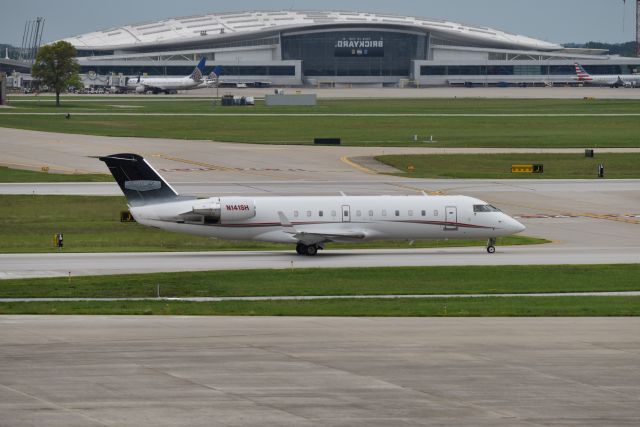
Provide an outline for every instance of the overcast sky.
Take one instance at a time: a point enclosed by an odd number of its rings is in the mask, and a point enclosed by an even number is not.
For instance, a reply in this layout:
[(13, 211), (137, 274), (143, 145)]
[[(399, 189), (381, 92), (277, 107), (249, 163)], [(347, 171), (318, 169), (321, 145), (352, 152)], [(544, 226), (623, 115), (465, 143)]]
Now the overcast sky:
[(340, 0), (306, 1), (282, 0), (234, 0), (230, 1), (178, 0), (110, 0), (103, 1), (81, 0), (25, 0), (13, 1), (5, 0), (0, 12), (0, 43), (21, 44), (25, 21), (40, 16), (46, 19), (43, 40), (47, 42), (92, 31), (150, 20), (206, 13), (253, 10), (347, 10), (390, 13), (413, 16), (442, 19), (491, 27), (558, 43), (596, 41), (617, 42), (634, 40), (635, 1), (611, 0), (372, 0), (362, 1)]

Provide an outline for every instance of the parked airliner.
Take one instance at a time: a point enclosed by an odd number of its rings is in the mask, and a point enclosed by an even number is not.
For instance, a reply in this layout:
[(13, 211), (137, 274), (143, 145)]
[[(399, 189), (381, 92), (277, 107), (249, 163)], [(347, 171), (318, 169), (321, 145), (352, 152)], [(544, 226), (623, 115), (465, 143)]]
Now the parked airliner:
[(216, 66), (209, 75), (204, 77), (200, 84), (196, 88), (211, 88), (216, 86), (219, 80), (220, 75), (223, 69), (219, 66)]
[(206, 60), (203, 56), (190, 75), (183, 77), (145, 77), (141, 76), (130, 78), (127, 82), (127, 88), (135, 90), (138, 93), (145, 93), (149, 92), (156, 93), (175, 93), (179, 90), (197, 89), (203, 83), (203, 76)]
[(579, 63), (575, 63), (575, 68), (578, 81), (586, 84), (593, 85), (607, 86), (616, 88), (621, 86), (626, 87), (640, 86), (640, 74), (598, 75), (589, 75)]
[(99, 157), (105, 162), (127, 199), (131, 214), (141, 224), (165, 230), (232, 240), (249, 240), (295, 244), (297, 254), (313, 256), (329, 242), (364, 242), (377, 240), (488, 239), (487, 251), (494, 254), (496, 238), (521, 232), (526, 228), (519, 222), (482, 200), (464, 196), (355, 196), (291, 197), (239, 197), (227, 196), (200, 198), (179, 195), (142, 156), (126, 153)]

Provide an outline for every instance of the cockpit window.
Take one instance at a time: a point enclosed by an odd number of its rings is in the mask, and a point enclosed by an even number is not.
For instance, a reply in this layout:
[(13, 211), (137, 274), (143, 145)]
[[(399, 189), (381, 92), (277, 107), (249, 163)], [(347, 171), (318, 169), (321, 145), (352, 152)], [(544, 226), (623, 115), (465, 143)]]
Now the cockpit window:
[(497, 208), (491, 205), (475, 205), (474, 204), (473, 209), (475, 213), (482, 212), (499, 212), (501, 211)]

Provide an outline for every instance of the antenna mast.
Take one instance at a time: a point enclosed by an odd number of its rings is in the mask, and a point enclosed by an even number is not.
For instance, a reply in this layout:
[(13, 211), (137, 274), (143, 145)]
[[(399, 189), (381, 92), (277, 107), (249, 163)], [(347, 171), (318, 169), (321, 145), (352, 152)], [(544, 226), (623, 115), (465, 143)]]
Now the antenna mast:
[(640, 0), (637, 0), (636, 5), (636, 56), (640, 58)]

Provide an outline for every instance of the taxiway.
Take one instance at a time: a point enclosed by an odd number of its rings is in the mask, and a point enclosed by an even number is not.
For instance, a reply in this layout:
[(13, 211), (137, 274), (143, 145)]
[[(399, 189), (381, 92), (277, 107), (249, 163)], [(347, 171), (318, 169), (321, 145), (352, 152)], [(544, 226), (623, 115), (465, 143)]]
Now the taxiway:
[(95, 253), (79, 254), (67, 253), (33, 254), (0, 254), (0, 279), (35, 277), (58, 277), (115, 274), (217, 270), (317, 268), (428, 266), (508, 265), (619, 264), (631, 264), (640, 263), (640, 244), (636, 239), (635, 246), (617, 247), (606, 247), (594, 245), (587, 247), (568, 247), (564, 245), (552, 245), (499, 247), (495, 254), (488, 255), (482, 247), (434, 249), (376, 250), (346, 250), (325, 251), (314, 257), (297, 256), (294, 251), (224, 252), (115, 253)]
[(0, 316), (0, 423), (16, 427), (37, 425), (60, 426), (262, 426), (407, 426), (411, 425), (508, 426), (636, 426), (640, 417), (640, 340), (640, 318), (336, 318), (109, 316)]

